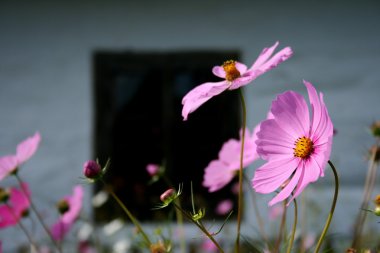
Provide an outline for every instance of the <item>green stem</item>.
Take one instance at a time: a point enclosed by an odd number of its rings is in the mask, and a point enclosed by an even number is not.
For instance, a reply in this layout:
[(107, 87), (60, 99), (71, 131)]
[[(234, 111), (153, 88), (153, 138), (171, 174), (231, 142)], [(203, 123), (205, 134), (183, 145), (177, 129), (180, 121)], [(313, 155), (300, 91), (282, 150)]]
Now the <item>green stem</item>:
[(281, 242), (285, 228), (286, 220), (286, 216), (287, 210), (286, 205), (286, 201), (287, 200), (283, 201), (283, 212), (281, 220), (281, 222), (278, 235), (274, 249), (273, 253), (274, 252), (275, 253), (279, 252), (279, 250)]
[(318, 242), (316, 248), (314, 252), (315, 253), (319, 252), (321, 246), (325, 236), (327, 232), (332, 219), (336, 204), (338, 196), (339, 188), (339, 179), (338, 174), (335, 167), (334, 166), (331, 161), (328, 161), (329, 164), (333, 172), (335, 180), (335, 190), (331, 208), (323, 230)]
[(294, 221), (292, 230), (292, 234), (291, 235), (289, 244), (287, 249), (287, 253), (290, 253), (293, 245), (296, 229), (298, 216), (297, 204), (296, 199), (293, 199), (294, 207)]
[(30, 244), (34, 249), (37, 253), (37, 249), (38, 249), (34, 241), (24, 225), (22, 224), (21, 219), (18, 219), (13, 211), (12, 207), (7, 203), (5, 205), (7, 206), (10, 212), (17, 223), (26, 236)]
[[(369, 162), (364, 189), (364, 193), (362, 202), (360, 210), (368, 209), (370, 199), (375, 183), (378, 163), (375, 160), (377, 151), (379, 144), (380, 139), (377, 138), (374, 150), (372, 152)], [(365, 222), (367, 214), (367, 212), (360, 211), (357, 216), (354, 228), (355, 228), (353, 235), (353, 240), (351, 246), (353, 248), (360, 248), (360, 244), (361, 236)]]
[(18, 174), (19, 173), (16, 173), (14, 174), (25, 196), (28, 200), (30, 202), (30, 206), (37, 218), (40, 223), (48, 236), (58, 251), (58, 252), (62, 253), (62, 250), (54, 239), (49, 229), (46, 224), (45, 224), (41, 215), (38, 211), (33, 202), (31, 198), (28, 194), (22, 183), (23, 182)]
[(239, 89), (239, 94), (241, 99), (242, 111), (242, 127), (241, 146), (240, 159), (239, 180), (239, 186), (238, 203), (237, 224), (237, 234), (235, 248), (235, 252), (238, 253), (240, 252), (240, 239), (241, 221), (242, 217), (243, 197), (243, 168), (244, 146), (245, 139), (246, 117), (246, 108), (245, 101), (243, 93), (242, 88)]
[(106, 183), (102, 180), (101, 181), (106, 187), (106, 191), (110, 194), (123, 210), (129, 218), (137, 228), (138, 230), (142, 235), (144, 239), (148, 246), (149, 246), (152, 244), (147, 235), (143, 230), (141, 226), (138, 221), (124, 204), (120, 199), (114, 192), (111, 187), (108, 187)]
[(221, 247), (215, 239), (208, 231), (203, 225), (203, 224), (197, 221), (194, 221), (191, 215), (183, 210), (183, 209), (178, 206), (177, 204), (173, 203), (173, 204), (176, 209), (180, 211), (192, 222), (210, 239), (218, 249), (221, 253), (224, 253), (223, 249)]

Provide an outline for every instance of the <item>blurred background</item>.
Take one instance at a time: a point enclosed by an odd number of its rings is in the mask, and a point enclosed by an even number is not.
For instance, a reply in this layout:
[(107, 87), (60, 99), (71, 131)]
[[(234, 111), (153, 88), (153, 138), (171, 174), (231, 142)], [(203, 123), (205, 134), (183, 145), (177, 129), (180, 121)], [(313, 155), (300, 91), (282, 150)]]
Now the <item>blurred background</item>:
[[(47, 212), (58, 199), (70, 193), (72, 186), (82, 182), (80, 178), (84, 161), (98, 157), (104, 163), (108, 156), (115, 160), (112, 170), (114, 174), (108, 179), (128, 199), (133, 199), (136, 213), (149, 208), (152, 202), (137, 203), (151, 192), (157, 194), (165, 189), (159, 185), (149, 190), (144, 189), (149, 178), (145, 171), (146, 163), (166, 163), (169, 175), (177, 182), (199, 182), (200, 197), (207, 193), (200, 186), (204, 168), (211, 159), (216, 159), (221, 144), (228, 139), (237, 137), (240, 124), (240, 106), (235, 92), (228, 92), (191, 114), (187, 122), (182, 122), (180, 101), (185, 93), (202, 82), (219, 80), (211, 74), (211, 67), (233, 57), (250, 66), (263, 48), (280, 41), (279, 49), (290, 45), (294, 51), (294, 56), (274, 70), (260, 77), (244, 90), (247, 101), (248, 125), (251, 129), (264, 118), (275, 95), (290, 89), (306, 95), (303, 79), (310, 81), (323, 93), (337, 132), (331, 158), (340, 172), (342, 187), (335, 217), (330, 232), (337, 234), (350, 234), (354, 218), (359, 211), (367, 165), (368, 149), (374, 142), (368, 127), (380, 117), (380, 34), (377, 27), (380, 23), (380, 3), (376, 1), (213, 1), (102, 1), (0, 1), (0, 156), (14, 153), (17, 143), (39, 130), (43, 139), (38, 152), (19, 172), (29, 183), (36, 202)], [(312, 199), (309, 230), (318, 231), (326, 216), (331, 202), (333, 178), (329, 170), (325, 177), (309, 188), (307, 194)], [(24, 236), (14, 236), (18, 230), (0, 230), (0, 238), (7, 250), (24, 241)], [(90, 199), (95, 189), (87, 185), (84, 212), (91, 218), (93, 213), (100, 220), (109, 220), (112, 214), (93, 212)], [(257, 196), (264, 218), (269, 211), (266, 203), (272, 196)], [(246, 228), (257, 225), (249, 210), (251, 200), (247, 197)], [(208, 203), (210, 209), (230, 193), (226, 191), (213, 195), (216, 203)], [(379, 232), (379, 224), (373, 219), (368, 222), (367, 231)], [(247, 176), (251, 178), (260, 161), (247, 169)], [(156, 217), (150, 211), (140, 217), (147, 222)], [(0, 182), (1, 187), (15, 184), (11, 178)], [(49, 214), (46, 218), (54, 220), (54, 214)], [(380, 193), (377, 186), (375, 194)]]

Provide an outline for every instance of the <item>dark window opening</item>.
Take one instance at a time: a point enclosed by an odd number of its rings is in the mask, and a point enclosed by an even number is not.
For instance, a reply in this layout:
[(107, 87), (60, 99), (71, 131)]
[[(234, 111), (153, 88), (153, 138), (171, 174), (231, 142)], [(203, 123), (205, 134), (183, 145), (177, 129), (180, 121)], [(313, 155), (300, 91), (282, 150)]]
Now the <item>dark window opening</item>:
[[(110, 157), (111, 165), (105, 179), (139, 220), (155, 220), (167, 215), (168, 210), (151, 210), (160, 201), (159, 197), (169, 186), (162, 180), (149, 185), (150, 177), (146, 171), (146, 165), (150, 163), (165, 164), (167, 176), (175, 187), (182, 183), (184, 187), (181, 202), (185, 209), (191, 210), (190, 191), (190, 181), (193, 185), (193, 191), (197, 207), (205, 207), (208, 215), (214, 217), (214, 210), (219, 201), (229, 198), (234, 201), (236, 199), (231, 191), (232, 184), (215, 193), (209, 193), (202, 185), (204, 170), (210, 161), (217, 158), (219, 150), (224, 142), (231, 138), (238, 138), (240, 123), (240, 105), (237, 91), (228, 91), (211, 99), (190, 115), (188, 120), (184, 122), (181, 115), (182, 106), (181, 102), (184, 95), (199, 84), (210, 81), (220, 81), (221, 79), (213, 75), (211, 71), (213, 66), (222, 64), (227, 59), (238, 59), (239, 54), (235, 51), (214, 51), (171, 53), (103, 52), (94, 53), (95, 104), (95, 128), (94, 155), (103, 164)], [(105, 205), (95, 209), (95, 220), (100, 221), (107, 221), (117, 217), (124, 217), (121, 209), (114, 201), (110, 200)], [(95, 191), (101, 190), (101, 185), (96, 185)]]

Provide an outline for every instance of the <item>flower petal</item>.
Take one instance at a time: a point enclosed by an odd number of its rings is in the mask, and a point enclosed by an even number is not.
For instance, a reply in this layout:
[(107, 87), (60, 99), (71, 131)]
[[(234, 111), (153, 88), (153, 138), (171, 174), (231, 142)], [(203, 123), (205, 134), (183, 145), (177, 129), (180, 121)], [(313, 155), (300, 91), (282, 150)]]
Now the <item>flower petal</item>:
[[(284, 200), (288, 197), (289, 197), (292, 192), (299, 181), (300, 177), (302, 173), (302, 169), (298, 168), (295, 171), (295, 173), (289, 182), (284, 188), (284, 189), (279, 192), (268, 204), (271, 206), (279, 202)], [(289, 201), (288, 204), (290, 203)]]
[(294, 194), (289, 202), (290, 202), (295, 198), (300, 195), (300, 194), (304, 189), (307, 185), (318, 180), (318, 179), (321, 175), (321, 169), (316, 161), (311, 157), (309, 160), (303, 162), (299, 169), (302, 169), (302, 173), (296, 189), (295, 188)]
[(310, 123), (308, 107), (303, 97), (299, 94), (290, 90), (285, 93), (278, 95), (276, 99), (272, 102), (271, 111), (275, 119), (280, 127), (286, 132), (296, 139), (303, 136), (309, 136), (309, 129)]
[(4, 228), (16, 225), (19, 219), (20, 218), (16, 218), (12, 211), (8, 206), (4, 205), (3, 205), (1, 206), (0, 207), (0, 228)]
[(184, 120), (187, 120), (188, 114), (189, 114), (194, 111), (204, 103), (213, 97), (221, 93), (228, 88), (228, 82), (226, 81), (222, 81), (220, 82), (209, 82), (198, 86), (185, 95), (182, 101), (183, 107), (182, 111), (182, 115)]
[(257, 70), (262, 74), (278, 66), (279, 64), (288, 59), (293, 55), (293, 52), (291, 48), (290, 47), (286, 47), (277, 53), (270, 59), (266, 62), (260, 66), (258, 66), (256, 70)]
[[(9, 202), (10, 202), (13, 208), (13, 211), (16, 216), (22, 216), (23, 212), (29, 208), (30, 204), (29, 197), (30, 199), (30, 191), (28, 186), (26, 183), (22, 183), (23, 190), (16, 188), (12, 188), (11, 190), (11, 194)], [(25, 195), (24, 191), (25, 191), (27, 195)]]
[(20, 165), (29, 159), (36, 151), (40, 142), (41, 138), (39, 133), (37, 131), (34, 136), (28, 138), (22, 142), (17, 146), (17, 150), (16, 155), (18, 161), (18, 165)]
[(265, 61), (267, 61), (269, 57), (273, 54), (274, 50), (276, 49), (279, 44), (278, 40), (274, 45), (269, 48), (264, 48), (256, 60), (253, 64), (250, 69), (255, 69), (262, 65)]
[(257, 134), (258, 138), (256, 142), (257, 146), (257, 152), (259, 156), (265, 160), (273, 160), (289, 158), (293, 157), (293, 150), (295, 138), (286, 133), (278, 124), (274, 119), (269, 119), (263, 121), (260, 125), (260, 130)]
[(247, 70), (247, 66), (244, 64), (237, 61), (236, 60), (235, 65), (236, 69), (240, 72), (240, 75), (243, 75)]
[(206, 167), (203, 181), (202, 185), (207, 188), (208, 188), (209, 192), (214, 192), (222, 188), (226, 185), (233, 179), (234, 175), (234, 173), (228, 169), (228, 167), (222, 162), (218, 160), (215, 160), (210, 162), (210, 164)]
[(8, 155), (0, 158), (0, 181), (10, 174), (13, 171), (17, 168), (17, 160), (16, 156), (10, 155)]
[(252, 181), (252, 185), (256, 192), (263, 193), (269, 193), (274, 191), (280, 187), (292, 174), (297, 167), (299, 162), (299, 160), (295, 158), (279, 160), (274, 161), (270, 161), (258, 168), (255, 172), (254, 177)]
[(219, 77), (225, 79), (226, 74), (223, 67), (221, 66), (214, 66), (212, 70), (212, 71), (214, 75)]

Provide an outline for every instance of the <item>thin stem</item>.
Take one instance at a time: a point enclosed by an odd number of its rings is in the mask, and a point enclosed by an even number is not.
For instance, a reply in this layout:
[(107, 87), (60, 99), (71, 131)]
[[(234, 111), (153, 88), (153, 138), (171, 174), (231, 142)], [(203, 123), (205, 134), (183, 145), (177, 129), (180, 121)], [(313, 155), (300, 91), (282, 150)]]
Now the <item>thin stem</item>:
[(285, 228), (286, 222), (286, 214), (287, 210), (286, 205), (286, 201), (284, 201), (283, 204), (283, 212), (280, 226), (279, 231), (278, 237), (275, 245), (274, 250), (273, 252), (275, 253), (279, 252), (279, 250), (281, 242)]
[(223, 249), (221, 247), (212, 235), (208, 231), (203, 225), (201, 222), (195, 221), (193, 220), (192, 216), (188, 213), (186, 212), (175, 203), (173, 203), (174, 207), (178, 210), (179, 210), (192, 222), (210, 239), (218, 249), (221, 253), (224, 253)]
[(368, 213), (361, 210), (368, 209), (369, 200), (375, 184), (377, 168), (378, 164), (375, 161), (377, 151), (380, 140), (378, 137), (376, 141), (375, 147), (372, 151), (371, 156), (369, 162), (364, 188), (364, 192), (363, 199), (361, 206), (360, 211), (357, 216), (354, 228), (355, 228), (353, 235), (353, 240), (351, 246), (353, 248), (359, 248), (360, 246), (361, 233), (362, 233), (367, 214)]
[(16, 173), (14, 174), (25, 196), (28, 200), (30, 202), (30, 206), (37, 218), (40, 223), (48, 236), (58, 251), (58, 252), (62, 253), (62, 250), (54, 239), (49, 229), (46, 224), (45, 224), (41, 215), (38, 211), (30, 196), (28, 194), (22, 183), (23, 182), (18, 174), (19, 173)]
[(109, 188), (103, 180), (101, 180), (102, 182), (106, 187), (106, 191), (110, 194), (123, 210), (129, 218), (137, 228), (139, 232), (141, 232), (142, 235), (145, 241), (148, 245), (149, 246), (152, 244), (147, 235), (143, 230), (137, 219), (135, 218), (129, 210), (120, 199), (114, 192), (110, 186)]
[(315, 253), (319, 252), (321, 246), (325, 236), (327, 232), (332, 219), (336, 204), (338, 196), (339, 188), (339, 179), (338, 174), (335, 167), (334, 166), (331, 161), (328, 161), (329, 164), (333, 172), (335, 180), (335, 188), (334, 195), (331, 208), (323, 230), (318, 242), (316, 248), (314, 252)]
[(245, 139), (246, 117), (246, 108), (245, 101), (242, 89), (240, 87), (239, 91), (239, 94), (241, 99), (242, 111), (242, 127), (241, 146), (240, 159), (239, 180), (239, 186), (238, 203), (237, 224), (237, 231), (235, 249), (236, 253), (240, 253), (240, 239), (241, 221), (242, 217), (243, 197), (243, 168), (244, 146)]
[[(265, 232), (263, 220), (260, 214), (260, 212), (258, 206), (256, 197), (253, 191), (251, 189), (250, 191), (252, 198), (251, 197), (252, 201), (254, 210), (254, 213), (258, 222), (259, 227), (259, 231), (260, 235), (269, 249), (269, 244), (268, 239)], [(249, 185), (250, 181), (249, 180), (245, 175), (244, 178), (245, 182)]]
[(296, 199), (293, 199), (294, 207), (294, 221), (293, 225), (292, 232), (290, 239), (290, 241), (288, 245), (287, 253), (290, 253), (293, 245), (296, 229), (298, 216), (297, 204)]
[(7, 203), (5, 205), (7, 206), (10, 212), (15, 220), (16, 221), (17, 221), (18, 226), (19, 226), (26, 236), (30, 244), (34, 249), (37, 253), (37, 249), (38, 249), (32, 237), (28, 232), (25, 226), (22, 224), (21, 219), (18, 219), (16, 215), (13, 211), (12, 207)]

